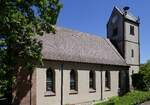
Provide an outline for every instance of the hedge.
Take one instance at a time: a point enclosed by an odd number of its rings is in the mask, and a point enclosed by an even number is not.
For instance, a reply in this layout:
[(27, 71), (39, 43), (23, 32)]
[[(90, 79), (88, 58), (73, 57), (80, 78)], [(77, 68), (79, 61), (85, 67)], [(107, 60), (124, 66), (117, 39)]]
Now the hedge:
[(121, 97), (114, 97), (109, 100), (105, 102), (94, 104), (97, 105), (137, 105), (146, 101), (150, 100), (150, 91), (133, 91), (131, 92), (130, 92), (125, 95)]

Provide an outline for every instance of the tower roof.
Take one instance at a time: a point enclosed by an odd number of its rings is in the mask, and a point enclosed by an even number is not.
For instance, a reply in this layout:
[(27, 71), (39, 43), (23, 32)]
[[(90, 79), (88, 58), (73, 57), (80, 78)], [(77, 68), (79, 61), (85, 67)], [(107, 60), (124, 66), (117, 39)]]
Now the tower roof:
[(139, 18), (135, 16), (129, 11), (128, 10), (125, 14), (125, 10), (122, 8), (120, 8), (116, 6), (113, 8), (117, 9), (120, 14), (125, 16), (125, 18), (135, 22), (138, 22), (139, 20)]

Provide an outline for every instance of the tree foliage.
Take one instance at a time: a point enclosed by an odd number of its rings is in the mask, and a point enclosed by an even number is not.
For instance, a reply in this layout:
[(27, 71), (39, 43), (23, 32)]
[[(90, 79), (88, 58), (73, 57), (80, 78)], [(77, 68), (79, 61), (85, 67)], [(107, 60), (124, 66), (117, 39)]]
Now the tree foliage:
[(144, 90), (150, 90), (150, 60), (148, 61), (146, 62), (148, 63), (142, 64), (141, 64), (139, 73), (135, 74), (132, 75), (132, 82), (133, 86), (135, 89)]
[(146, 62), (148, 63), (146, 63), (142, 65), (141, 64), (140, 70), (140, 74), (144, 75), (143, 76), (144, 81), (148, 89), (150, 89), (150, 60), (148, 61)]
[(17, 71), (19, 67), (26, 68), (31, 71), (33, 67), (38, 63), (42, 63), (42, 56), (41, 52), (42, 48), (42, 43), (35, 38), (39, 35), (43, 35), (44, 32), (50, 33), (51, 32), (55, 33), (54, 25), (56, 24), (56, 21), (60, 10), (62, 6), (61, 5), (58, 0), (0, 0), (0, 91), (5, 93), (7, 91), (8, 93), (8, 89), (11, 88), (14, 82), (15, 78), (15, 74)]
[(144, 75), (140, 73), (134, 73), (136, 74), (132, 74), (132, 84), (134, 88), (134, 89), (139, 90), (147, 90), (147, 86), (146, 86), (143, 76), (144, 78)]

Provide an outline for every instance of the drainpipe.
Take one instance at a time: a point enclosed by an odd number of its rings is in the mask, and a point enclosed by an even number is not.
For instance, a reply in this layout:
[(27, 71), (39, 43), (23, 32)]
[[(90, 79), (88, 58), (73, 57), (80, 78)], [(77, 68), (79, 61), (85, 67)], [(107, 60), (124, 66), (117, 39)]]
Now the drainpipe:
[(61, 105), (63, 105), (63, 64), (61, 64)]
[(101, 100), (103, 100), (103, 77), (102, 73), (103, 69), (103, 66), (101, 66)]

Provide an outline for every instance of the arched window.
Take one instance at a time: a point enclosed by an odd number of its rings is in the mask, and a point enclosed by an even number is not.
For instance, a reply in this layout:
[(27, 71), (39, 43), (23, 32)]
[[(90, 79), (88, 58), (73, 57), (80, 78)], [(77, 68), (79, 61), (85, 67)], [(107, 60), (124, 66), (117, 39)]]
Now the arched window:
[(51, 69), (49, 68), (46, 72), (46, 91), (56, 92), (55, 91), (55, 72)]
[(89, 88), (92, 89), (96, 89), (95, 76), (95, 72), (91, 70), (89, 73)]
[(107, 89), (111, 89), (111, 82), (110, 71), (106, 71), (105, 76), (105, 88)]
[(77, 72), (75, 70), (71, 70), (70, 75), (70, 90), (76, 90), (77, 92)]

